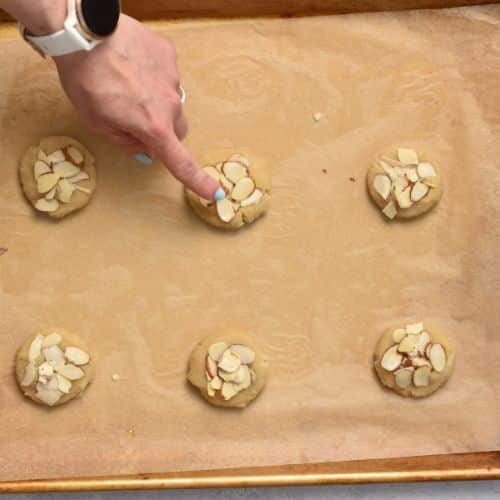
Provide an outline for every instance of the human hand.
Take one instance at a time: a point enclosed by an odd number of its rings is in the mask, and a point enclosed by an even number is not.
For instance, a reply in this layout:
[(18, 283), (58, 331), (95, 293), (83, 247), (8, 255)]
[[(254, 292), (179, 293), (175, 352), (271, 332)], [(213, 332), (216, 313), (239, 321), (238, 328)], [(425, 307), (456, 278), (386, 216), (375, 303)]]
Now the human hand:
[(130, 153), (143, 152), (162, 161), (176, 178), (197, 194), (207, 199), (222, 198), (224, 194), (217, 181), (204, 172), (181, 142), (187, 133), (187, 121), (183, 114), (179, 91), (179, 78), (176, 65), (176, 53), (172, 45), (161, 37), (155, 34), (134, 19), (122, 14), (116, 32), (97, 47), (89, 52), (82, 51), (54, 58), (63, 87), (85, 122), (92, 131), (103, 135)]

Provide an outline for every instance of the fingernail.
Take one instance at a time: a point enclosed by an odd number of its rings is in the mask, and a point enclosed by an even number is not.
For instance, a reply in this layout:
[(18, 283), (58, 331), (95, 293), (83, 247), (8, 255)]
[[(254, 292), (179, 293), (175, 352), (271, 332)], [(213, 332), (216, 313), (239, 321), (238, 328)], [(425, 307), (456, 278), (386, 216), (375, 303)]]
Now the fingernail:
[(139, 153), (135, 155), (135, 159), (142, 164), (147, 165), (149, 165), (153, 163), (153, 161), (149, 156), (144, 153)]
[(225, 199), (226, 195), (225, 191), (221, 188), (218, 188), (214, 196), (215, 201), (219, 201)]

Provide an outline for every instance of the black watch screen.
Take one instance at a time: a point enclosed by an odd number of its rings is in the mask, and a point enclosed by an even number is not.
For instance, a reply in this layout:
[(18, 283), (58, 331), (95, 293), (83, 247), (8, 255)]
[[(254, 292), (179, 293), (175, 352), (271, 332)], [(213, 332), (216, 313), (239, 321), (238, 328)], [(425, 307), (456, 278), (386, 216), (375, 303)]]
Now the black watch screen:
[(110, 35), (113, 33), (117, 26), (121, 10), (120, 0), (81, 0), (80, 5), (80, 13), (83, 22), (89, 30), (91, 32), (100, 37), (105, 37)]

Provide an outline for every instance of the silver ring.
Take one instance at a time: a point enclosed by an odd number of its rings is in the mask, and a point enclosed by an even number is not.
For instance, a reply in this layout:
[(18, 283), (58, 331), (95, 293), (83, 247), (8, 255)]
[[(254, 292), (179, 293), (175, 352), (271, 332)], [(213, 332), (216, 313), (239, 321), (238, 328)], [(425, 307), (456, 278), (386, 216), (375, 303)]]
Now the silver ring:
[(178, 92), (180, 97), (181, 103), (182, 104), (184, 104), (186, 100), (186, 93), (184, 89), (180, 84), (179, 87)]

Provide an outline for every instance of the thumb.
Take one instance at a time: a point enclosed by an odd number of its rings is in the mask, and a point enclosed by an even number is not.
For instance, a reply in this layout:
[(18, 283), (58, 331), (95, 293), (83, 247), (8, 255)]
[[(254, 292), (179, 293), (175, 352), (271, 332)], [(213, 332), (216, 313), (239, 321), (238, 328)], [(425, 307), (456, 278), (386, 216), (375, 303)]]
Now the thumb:
[(197, 165), (197, 162), (173, 133), (169, 135), (156, 152), (159, 158), (176, 178), (188, 188), (200, 196), (208, 200), (214, 200), (216, 192), (221, 188), (218, 182)]

